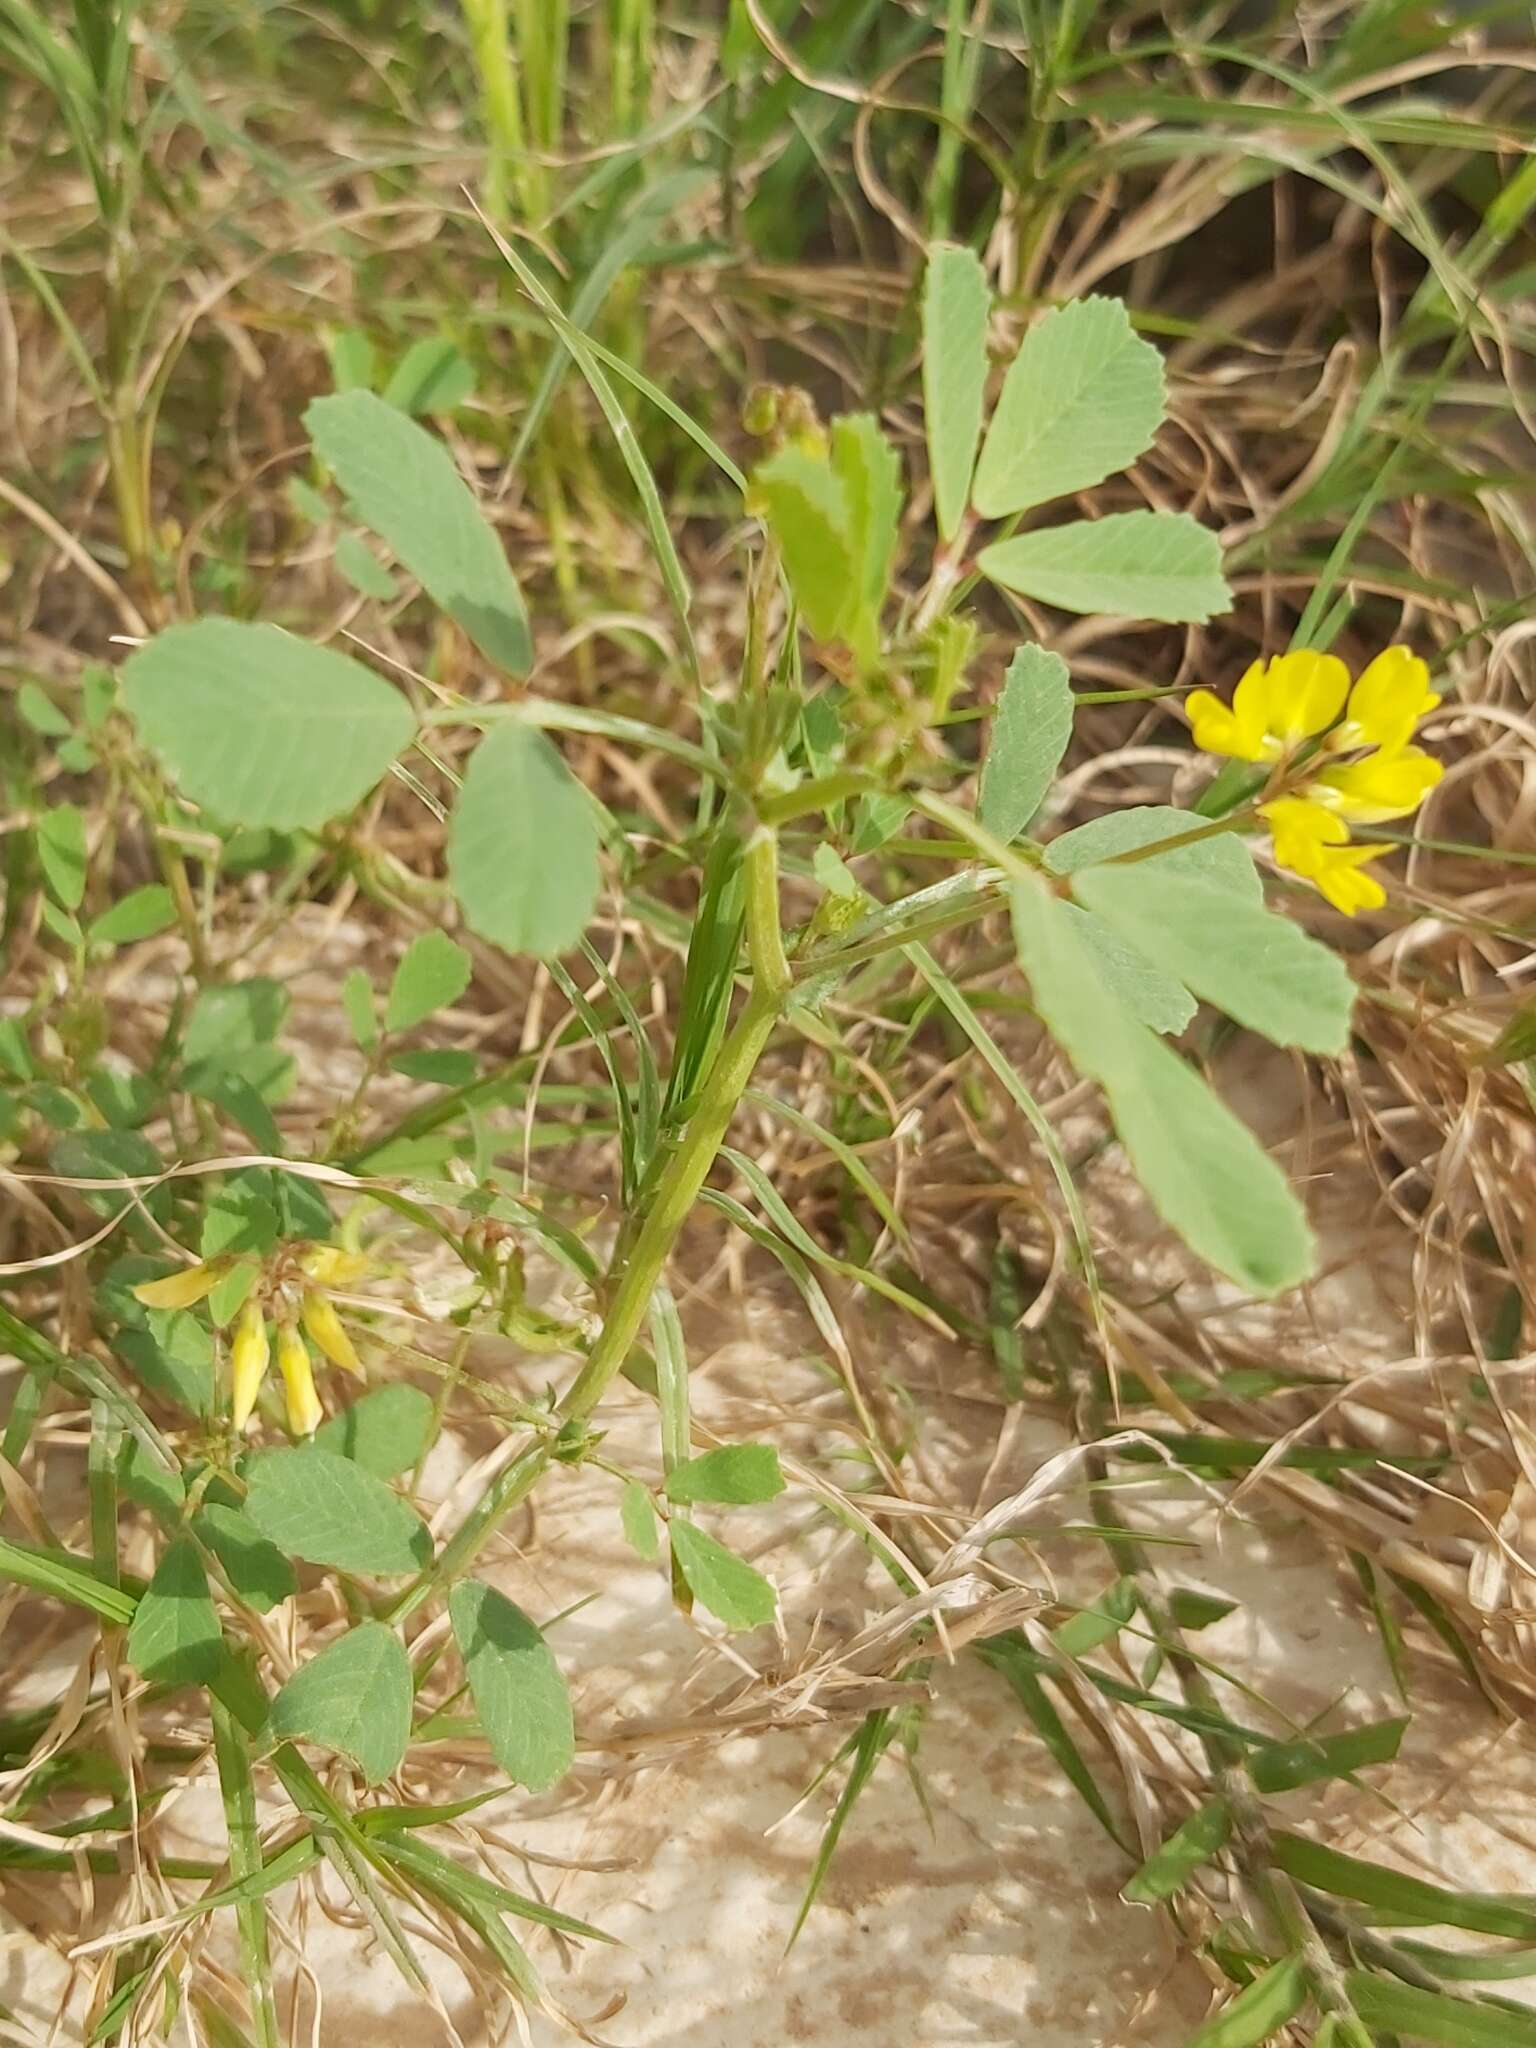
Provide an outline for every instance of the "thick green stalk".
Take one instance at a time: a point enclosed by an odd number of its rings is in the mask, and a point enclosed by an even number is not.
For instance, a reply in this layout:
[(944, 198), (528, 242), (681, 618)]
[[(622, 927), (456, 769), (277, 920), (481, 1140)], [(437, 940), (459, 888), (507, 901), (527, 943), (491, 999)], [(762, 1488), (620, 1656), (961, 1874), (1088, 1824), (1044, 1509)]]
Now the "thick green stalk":
[(488, 152), (484, 188), (486, 210), (493, 220), (505, 219), (509, 200), (516, 192), (525, 213), (531, 213), (530, 201), (537, 196), (527, 188), (534, 167), (530, 165), (518, 78), (512, 50), (507, 0), (461, 0), (479, 85)]
[(518, 52), (524, 81), (528, 131), (534, 148), (551, 154), (559, 149), (563, 140), (570, 26), (568, 0), (514, 0)]
[(701, 1091), (698, 1106), (666, 1168), (618, 1280), (603, 1327), (583, 1367), (559, 1406), (568, 1420), (588, 1416), (622, 1368), (646, 1318), (655, 1286), (713, 1165), (728, 1128), (777, 1020), (792, 981), (779, 926), (776, 839), (766, 827), (759, 826), (745, 848), (743, 862), (746, 902), (746, 933), (753, 970), (752, 988), (744, 1012), (727, 1037)]
[(130, 391), (113, 399), (105, 423), (105, 444), (112, 492), (122, 546), (128, 562), (128, 581), (141, 606), (152, 609), (155, 599), (153, 558), (154, 548), (146, 462)]
[(630, 134), (642, 125), (649, 103), (652, 47), (655, 29), (653, 0), (610, 0), (610, 57), (611, 103), (616, 134)]
[(754, 989), (743, 1014), (728, 1037), (707, 1080), (696, 1111), (661, 1180), (618, 1283), (599, 1337), (561, 1406), (567, 1416), (581, 1419), (591, 1412), (623, 1366), (645, 1320), (655, 1283), (697, 1198), (779, 1014), (781, 993)]

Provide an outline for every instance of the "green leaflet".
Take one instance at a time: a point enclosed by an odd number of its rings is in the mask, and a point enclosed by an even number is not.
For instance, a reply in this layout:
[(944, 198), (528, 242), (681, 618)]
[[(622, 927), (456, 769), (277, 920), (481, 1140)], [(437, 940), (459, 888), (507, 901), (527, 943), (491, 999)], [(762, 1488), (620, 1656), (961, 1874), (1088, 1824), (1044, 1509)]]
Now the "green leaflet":
[(257, 1612), (264, 1613), (292, 1595), (298, 1583), (292, 1565), (277, 1547), (261, 1534), (242, 1509), (210, 1502), (193, 1518), (192, 1531), (216, 1557), (236, 1595)]
[[(1081, 940), (1094, 956), (1101, 975), (1127, 1009), (1155, 1032), (1172, 1035), (1184, 1030), (1195, 1014), (1197, 1001), (1140, 932), (1129, 937), (1079, 905), (1067, 905)], [(1052, 840), (1046, 847), (1046, 865), (1053, 873), (1072, 874), (1120, 854), (1168, 839), (1184, 837), (1204, 822), (1191, 814), (1168, 806), (1140, 806), (1103, 815)], [(1263, 885), (1244, 842), (1234, 833), (1222, 833), (1174, 847), (1156, 860), (1157, 873), (1183, 872), (1220, 886), (1238, 904), (1263, 905)]]
[(371, 1785), (393, 1774), (403, 1757), (409, 1737), (413, 1691), (410, 1667), (403, 1645), (394, 1630), (377, 1621), (364, 1621), (346, 1632), (300, 1666), (278, 1692), (270, 1710), (274, 1735), (317, 1742), (351, 1757)]
[(1093, 955), (1100, 975), (1124, 1007), (1152, 1030), (1169, 1036), (1181, 1033), (1195, 1015), (1198, 1002), (1178, 980), (1154, 964), (1141, 949), (1078, 904), (1067, 903), (1063, 906), (1072, 917), (1081, 943)]
[(124, 700), (147, 744), (160, 756), (186, 796), (229, 824), (311, 829), (352, 809), (379, 780), (414, 733), (415, 717), (401, 692), (360, 663), (330, 649), (315, 646), (271, 624), (212, 618), (168, 628), (131, 655), (121, 674)]
[(346, 1571), (383, 1575), (403, 1575), (417, 1571), (430, 1559), (432, 1544), (426, 1527), (414, 1510), (383, 1482), (358, 1464), (315, 1444), (263, 1451), (252, 1460), (245, 1513), (258, 1530), (287, 1555)]
[(1201, 622), (1230, 608), (1230, 593), (1222, 569), (1218, 539), (1187, 515), (1138, 510), (1036, 530), (988, 545), (976, 558), (982, 572), (1005, 589), (1070, 612), (1172, 622)]
[(1020, 881), (1011, 890), (1016, 944), (1040, 1015), (1078, 1068), (1103, 1086), (1130, 1163), (1159, 1213), (1199, 1254), (1238, 1283), (1270, 1295), (1300, 1282), (1312, 1269), (1312, 1240), (1302, 1211), (1279, 1169), (1200, 1077), (1119, 1001), (1064, 906), (1042, 883)]
[(753, 472), (750, 501), (774, 535), (801, 615), (817, 640), (846, 642), (865, 669), (876, 663), (880, 646), (880, 617), (889, 586), (897, 542), (902, 498), (898, 458), (871, 415), (846, 415), (833, 421), (826, 448), (794, 442), (778, 450)]
[(127, 1658), (146, 1679), (170, 1685), (208, 1682), (217, 1672), (224, 1656), (221, 1632), (195, 1542), (186, 1535), (173, 1541), (165, 1552), (145, 1593), (140, 1599), (126, 1641)]
[(880, 617), (890, 580), (897, 544), (902, 497), (898, 457), (871, 414), (842, 416), (833, 422), (831, 432), (832, 465), (842, 483), (847, 509), (852, 581), (845, 599), (841, 629), (863, 665), (872, 666), (879, 654)]
[(1122, 865), (1100, 864), (1081, 870), (1074, 878), (1074, 894), (1082, 905), (1204, 999), (1277, 1044), (1336, 1057), (1345, 1049), (1355, 990), (1351, 976), (1340, 958), (1288, 919), (1257, 905), (1235, 899), (1232, 890), (1210, 877), (1171, 870), (1168, 857), (1151, 857)]
[(771, 1621), (777, 1612), (777, 1595), (771, 1583), (744, 1560), (692, 1524), (674, 1517), (668, 1528), (673, 1557), (697, 1600), (732, 1630), (756, 1628)]
[(943, 540), (950, 541), (958, 530), (969, 500), (982, 419), (987, 368), (986, 342), (992, 297), (984, 269), (970, 249), (939, 243), (930, 252), (924, 283), (922, 323), (925, 426), (938, 527)]
[(1073, 720), (1073, 699), (1067, 666), (1060, 656), (1031, 644), (1018, 649), (1009, 666), (994, 714), (980, 781), (977, 809), (978, 821), (996, 837), (1008, 843), (1026, 828), (1048, 792), (1070, 740)]
[(666, 1492), (670, 1500), (683, 1503), (710, 1502), (726, 1504), (751, 1504), (774, 1499), (786, 1489), (776, 1449), (769, 1444), (726, 1445), (702, 1454), (677, 1467), (666, 1477)]
[(68, 910), (78, 909), (84, 895), (87, 877), (87, 852), (84, 818), (77, 806), (56, 801), (44, 810), (36, 825), (37, 852), (44, 878), (55, 901)]
[(488, 658), (513, 674), (524, 674), (532, 661), (532, 642), (522, 598), (499, 536), (486, 519), (444, 444), (387, 399), (356, 388), (312, 402), (304, 419), (316, 452), (335, 475), (355, 515), (385, 541), (401, 563)]
[(388, 1480), (413, 1469), (425, 1450), (434, 1424), (435, 1410), (431, 1397), (422, 1389), (404, 1380), (376, 1386), (343, 1408), (320, 1426), (313, 1441), (319, 1448), (351, 1460), (379, 1479)]
[(1114, 299), (1092, 297), (1049, 311), (1029, 329), (1006, 375), (976, 472), (973, 501), (988, 519), (1013, 514), (1093, 486), (1130, 465), (1153, 441), (1165, 412), (1163, 365), (1158, 351), (1135, 335), (1123, 305)]
[(439, 1009), (455, 1002), (469, 985), (473, 966), (465, 950), (440, 931), (430, 931), (414, 939), (397, 966), (387, 999), (385, 1029), (391, 1032), (409, 1031)]
[(548, 739), (540, 732), (515, 720), (495, 724), (472, 755), (450, 823), (448, 870), (468, 922), (477, 933), (509, 951), (551, 956), (574, 948), (595, 906), (598, 889), (598, 827), (593, 806)]
[(626, 1480), (623, 1485), (620, 1504), (621, 1522), (626, 1539), (637, 1554), (646, 1562), (655, 1562), (661, 1553), (656, 1513), (647, 1488), (638, 1480)]
[(470, 1580), (455, 1586), (448, 1601), (452, 1627), (482, 1726), (495, 1758), (509, 1777), (535, 1791), (547, 1790), (566, 1773), (575, 1754), (572, 1709), (564, 1678), (538, 1627), (516, 1604), (480, 1581)]
[(752, 477), (752, 498), (778, 544), (791, 587), (805, 623), (816, 638), (830, 641), (838, 636), (850, 593), (858, 582), (849, 508), (843, 483), (825, 456), (787, 445), (759, 466)]

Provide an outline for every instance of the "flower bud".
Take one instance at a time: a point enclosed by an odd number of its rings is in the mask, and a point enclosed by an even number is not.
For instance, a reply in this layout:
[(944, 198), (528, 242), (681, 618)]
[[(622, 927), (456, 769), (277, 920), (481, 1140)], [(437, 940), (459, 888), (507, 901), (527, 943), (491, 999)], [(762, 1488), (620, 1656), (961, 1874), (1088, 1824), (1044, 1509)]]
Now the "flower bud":
[(266, 1325), (261, 1309), (254, 1299), (249, 1299), (242, 1309), (232, 1346), (232, 1413), (236, 1432), (244, 1429), (253, 1410), (269, 1362), (270, 1348)]
[(323, 1410), (315, 1387), (309, 1352), (296, 1326), (289, 1321), (279, 1326), (277, 1342), (277, 1361), (284, 1384), (288, 1427), (294, 1435), (304, 1437), (312, 1435), (323, 1418)]
[(323, 1354), (332, 1364), (359, 1376), (363, 1376), (363, 1366), (332, 1302), (324, 1294), (306, 1290), (301, 1303), (301, 1318), (305, 1332)]

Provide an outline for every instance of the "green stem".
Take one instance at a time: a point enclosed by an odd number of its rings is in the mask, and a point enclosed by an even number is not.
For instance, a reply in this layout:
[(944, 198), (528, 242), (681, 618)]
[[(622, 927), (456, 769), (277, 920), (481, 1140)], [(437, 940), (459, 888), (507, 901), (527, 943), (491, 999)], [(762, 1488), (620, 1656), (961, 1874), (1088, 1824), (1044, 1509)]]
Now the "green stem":
[(120, 536), (128, 564), (128, 582), (142, 605), (149, 609), (155, 602), (152, 531), (145, 457), (139, 433), (135, 399), (130, 390), (115, 405), (105, 421), (105, 448)]
[(168, 803), (158, 776), (132, 758), (127, 764), (125, 778), (149, 826), (151, 845), (163, 880), (170, 893), (180, 929), (188, 947), (194, 977), (200, 982), (209, 976), (211, 965), (186, 860), (179, 844), (166, 836)]
[[(234, 1883), (260, 1878), (263, 1869), (254, 1786), (244, 1732), (218, 1697), (210, 1693), (209, 1700), (229, 1848), (229, 1870)], [(258, 2048), (281, 2048), (272, 1979), (265, 1899), (258, 1893), (242, 1899), (235, 1907), (242, 1967), (250, 1999)]]
[(567, 1416), (579, 1419), (590, 1414), (622, 1367), (646, 1317), (654, 1285), (703, 1186), (738, 1103), (779, 1016), (780, 996), (754, 988), (742, 1016), (727, 1038), (705, 1084), (698, 1107), (657, 1186), (655, 1196), (625, 1264), (599, 1337), (560, 1407)]
[[(656, 1185), (650, 1204), (612, 1282), (607, 1313), (598, 1337), (556, 1412), (565, 1422), (580, 1422), (590, 1415), (623, 1368), (649, 1312), (656, 1286), (714, 1163), (730, 1123), (782, 1011), (793, 978), (783, 946), (779, 912), (777, 842), (770, 828), (759, 824), (743, 854), (746, 935), (753, 976), (749, 999), (703, 1082), (697, 1106)], [(555, 1438), (535, 1439), (505, 1468), (456, 1530), (435, 1561), (387, 1611), (390, 1621), (402, 1620), (466, 1568), (502, 1521), (533, 1489), (556, 1454)]]
[(753, 965), (753, 983), (745, 1009), (725, 1041), (700, 1093), (698, 1106), (657, 1185), (653, 1200), (626, 1260), (601, 1331), (580, 1373), (560, 1404), (563, 1416), (578, 1420), (590, 1414), (624, 1364), (648, 1312), (654, 1288), (719, 1151), (732, 1118), (780, 1014), (792, 981), (779, 927), (776, 842), (767, 828), (759, 828), (744, 852), (747, 939)]
[(611, 99), (615, 132), (621, 135), (633, 133), (643, 122), (648, 103), (654, 23), (654, 0), (610, 0), (610, 55)]
[(498, 1475), (430, 1565), (385, 1612), (383, 1619), (392, 1623), (403, 1621), (444, 1586), (453, 1582), (472, 1562), (485, 1542), (511, 1511), (529, 1495), (552, 1459), (554, 1447), (549, 1438), (536, 1438)]
[(1250, 804), (1199, 827), (1136, 847), (1111, 857), (1104, 865), (1128, 865), (1164, 855), (1169, 852), (1244, 828), (1253, 822), (1257, 814), (1257, 805)]
[(929, 187), (929, 232), (932, 239), (944, 239), (952, 233), (955, 201), (966, 124), (974, 102), (988, 1), (982, 0), (973, 23), (966, 20), (966, 0), (949, 0), (941, 79), (941, 124)]
[[(997, 909), (1002, 900), (997, 884), (977, 882), (963, 875), (960, 880), (972, 880), (971, 892), (959, 895), (944, 884), (920, 893), (929, 899), (909, 922), (901, 923), (893, 918), (885, 927), (843, 947), (797, 957), (794, 971), (798, 980), (809, 980), (825, 974), (840, 973), (882, 957), (909, 944), (936, 937), (975, 922)], [(918, 899), (908, 898), (907, 907)]]
[[(923, 815), (944, 826), (968, 843), (985, 859), (1000, 869), (1011, 880), (1029, 879), (1041, 865), (1041, 856), (1027, 845), (1010, 846), (991, 833), (970, 812), (931, 792), (921, 792), (913, 798), (913, 807)], [(1177, 844), (1176, 840), (1161, 845)]]

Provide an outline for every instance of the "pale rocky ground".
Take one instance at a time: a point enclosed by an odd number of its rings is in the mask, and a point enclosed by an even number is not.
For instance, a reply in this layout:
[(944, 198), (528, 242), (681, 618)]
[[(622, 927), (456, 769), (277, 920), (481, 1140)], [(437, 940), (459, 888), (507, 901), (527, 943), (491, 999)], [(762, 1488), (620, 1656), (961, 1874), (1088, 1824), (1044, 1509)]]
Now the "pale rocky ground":
[[(489, 1811), (502, 1842), (585, 1868), (526, 1867), (508, 1879), (599, 1925), (627, 1946), (579, 1950), (563, 1969), (552, 1945), (534, 1942), (555, 1999), (599, 2039), (626, 2048), (832, 2048), (1000, 2048), (1027, 2039), (1043, 2048), (1178, 2048), (1208, 2008), (1210, 1985), (1176, 1950), (1158, 1915), (1117, 1898), (1129, 1867), (1052, 1765), (999, 1678), (966, 1657), (938, 1672), (920, 1758), (932, 1829), (894, 1755), (858, 1803), (819, 1904), (790, 1955), (784, 1950), (832, 1794), (801, 1795), (841, 1739), (842, 1727), (716, 1741), (636, 1770), (631, 1758), (587, 1751), (570, 1790), (543, 1803), (511, 1798)], [(618, 1530), (613, 1483), (582, 1475), (541, 1511), (537, 1565), (508, 1562), (501, 1580), (537, 1612), (554, 1613), (599, 1583), (603, 1595), (553, 1632), (588, 1729), (694, 1718), (737, 1677), (733, 1664), (671, 1610), (660, 1576), (629, 1556)], [(1200, 1644), (1299, 1723), (1334, 1705), (1334, 1726), (1395, 1711), (1388, 1671), (1310, 1532), (1269, 1510), (1220, 1525), (1193, 1494), (1156, 1517), (1163, 1530), (1201, 1537), (1201, 1550), (1179, 1554), (1178, 1578), (1241, 1603)], [(1298, 1817), (1327, 1816), (1326, 1838), (1445, 1881), (1501, 1890), (1536, 1889), (1536, 1777), (1528, 1741), (1451, 1691), (1437, 1710), (1432, 1680), (1391, 1787), (1402, 1812), (1340, 1787), (1279, 1802)], [(321, 2042), (417, 2043), (433, 2031), (379, 1956), (360, 1967), (355, 1943), (312, 1917), (306, 1959), (325, 1989)], [(884, 1601), (878, 1580), (822, 1563), (824, 1539), (810, 1536), (766, 1555), (792, 1617), (821, 1608), (845, 1627)], [(1012, 1492), (1061, 1440), (1041, 1424), (1020, 1433), (1012, 1469), (991, 1473), (991, 1494)], [(454, 1966), (438, 1977), (466, 2041), (484, 2040)], [(954, 1403), (948, 1452), (964, 1457), (966, 1404)], [(531, 2038), (542, 2048), (570, 2037), (551, 2020), (535, 2018)], [(804, 1500), (792, 1492), (763, 1515), (803, 1521)], [(639, 1447), (654, 1421), (636, 1401), (631, 1440)], [(1077, 1520), (1083, 1502), (1069, 1493), (1056, 1512)], [(755, 1637), (741, 1646), (769, 1663), (772, 1650)], [(991, 1449), (985, 1441), (972, 1456), (978, 1481)], [(729, 1517), (737, 1541), (749, 1515)]]

